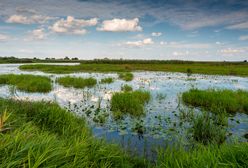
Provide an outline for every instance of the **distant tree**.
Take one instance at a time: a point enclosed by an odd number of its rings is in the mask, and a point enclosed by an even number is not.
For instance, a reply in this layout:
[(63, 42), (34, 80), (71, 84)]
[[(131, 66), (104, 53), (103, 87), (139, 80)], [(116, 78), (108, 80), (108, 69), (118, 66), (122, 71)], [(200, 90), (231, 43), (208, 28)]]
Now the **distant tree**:
[(71, 59), (73, 60), (80, 60), (76, 57), (74, 58)]
[(247, 60), (244, 60), (244, 62), (247, 62)]
[(45, 57), (45, 60), (49, 60), (51, 59), (47, 57), (46, 59)]
[(63, 59), (65, 60), (69, 60), (71, 59), (67, 56)]

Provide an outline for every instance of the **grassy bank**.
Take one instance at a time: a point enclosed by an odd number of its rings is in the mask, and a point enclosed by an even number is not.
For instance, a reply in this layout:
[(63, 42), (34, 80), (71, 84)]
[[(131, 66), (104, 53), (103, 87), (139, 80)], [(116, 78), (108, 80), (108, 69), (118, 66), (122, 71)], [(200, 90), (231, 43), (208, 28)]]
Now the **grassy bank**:
[(228, 90), (205, 90), (191, 89), (190, 91), (183, 93), (182, 98), (184, 102), (193, 106), (194, 106), (202, 107), (213, 112), (217, 113), (221, 113), (225, 111), (229, 113), (243, 112), (247, 114), (248, 114), (248, 92), (240, 90), (236, 91)]
[(50, 78), (44, 76), (26, 75), (19, 75), (10, 74), (6, 75), (0, 75), (0, 84), (14, 85), (18, 89), (22, 91), (31, 92), (41, 92), (45, 93), (51, 91), (52, 87), (51, 81)]
[(218, 63), (204, 62), (206, 63), (198, 62), (162, 62), (140, 63), (135, 61), (132, 63), (129, 62), (125, 63), (91, 63), (91, 62), (78, 65), (71, 66), (61, 65), (24, 65), (20, 66), (20, 70), (37, 70), (42, 71), (48, 73), (59, 73), (57, 74), (63, 73), (86, 72), (117, 72), (138, 71), (153, 71), (176, 72), (188, 73), (189, 72), (194, 73), (214, 75), (229, 75), (244, 76), (248, 76), (248, 64), (246, 63), (235, 64), (227, 63)]
[(52, 103), (38, 102), (35, 103), (0, 99), (0, 112), (6, 111), (9, 118), (2, 124), (6, 131), (0, 131), (0, 167), (145, 167), (145, 162), (140, 160), (134, 159), (130, 157), (119, 149), (117, 146), (108, 144), (102, 141), (94, 139), (85, 124), (84, 120), (62, 109), (57, 105)]
[(83, 88), (88, 87), (92, 87), (96, 85), (97, 83), (96, 79), (92, 78), (87, 78), (73, 77), (68, 76), (64, 77), (61, 77), (57, 79), (57, 82), (61, 85), (65, 86), (66, 87)]
[(115, 116), (120, 115), (126, 114), (130, 114), (134, 116), (139, 116), (144, 114), (144, 104), (148, 102), (150, 99), (150, 93), (145, 91), (139, 91), (139, 90), (137, 91), (129, 92), (115, 93), (112, 98), (111, 101), (111, 109), (113, 112)]

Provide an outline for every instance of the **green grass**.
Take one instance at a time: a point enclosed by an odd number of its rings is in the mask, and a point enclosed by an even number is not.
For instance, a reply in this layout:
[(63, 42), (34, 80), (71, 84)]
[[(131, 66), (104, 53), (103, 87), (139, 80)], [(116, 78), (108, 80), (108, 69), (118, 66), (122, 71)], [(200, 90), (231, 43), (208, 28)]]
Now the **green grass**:
[(121, 91), (128, 92), (133, 91), (133, 90), (132, 86), (126, 84), (122, 86), (121, 87)]
[(100, 83), (105, 84), (109, 84), (114, 82), (114, 79), (110, 77), (102, 79), (101, 79)]
[(172, 168), (225, 168), (229, 167), (236, 168), (247, 167), (248, 163), (248, 143), (243, 143), (239, 144), (235, 144), (231, 145), (229, 144), (225, 144), (219, 147), (215, 145), (205, 146), (201, 146), (195, 149), (190, 150), (186, 150), (181, 147), (173, 147), (166, 150), (162, 149), (159, 152), (157, 166), (155, 167)]
[(126, 81), (132, 81), (134, 77), (132, 73), (128, 72), (122, 72), (124, 73), (119, 73), (119, 78)]
[(225, 141), (226, 137), (226, 129), (221, 125), (218, 123), (217, 123), (215, 119), (213, 120), (212, 118), (216, 118), (216, 116), (214, 116), (214, 114), (211, 119), (210, 114), (205, 112), (204, 113), (197, 116), (193, 119), (193, 125), (192, 132), (194, 140), (201, 143), (205, 145), (210, 144), (221, 144)]
[(144, 114), (144, 106), (150, 99), (150, 93), (146, 91), (142, 91), (138, 90), (138, 91), (129, 92), (115, 93), (112, 98), (111, 101), (111, 110), (113, 111), (114, 115), (117, 114), (129, 114), (133, 116), (140, 116)]
[(4, 75), (0, 75), (0, 84), (14, 85), (18, 89), (22, 91), (31, 92), (41, 92), (45, 93), (51, 91), (52, 87), (51, 80), (49, 77), (32, 75), (23, 75), (25, 74), (19, 75), (11, 74), (8, 74)]
[(68, 87), (81, 88), (90, 87), (88, 88), (95, 86), (97, 84), (97, 80), (91, 77), (89, 78), (73, 77), (67, 76), (65, 77), (61, 77), (57, 79), (57, 81), (59, 84), (65, 86), (63, 87)]
[(193, 106), (197, 106), (202, 107), (213, 112), (218, 113), (225, 111), (228, 113), (244, 112), (244, 113), (248, 114), (248, 92), (240, 90), (236, 91), (228, 90), (204, 90), (192, 89), (187, 92), (183, 93), (182, 98), (184, 102)]
[(87, 72), (117, 72), (138, 71), (155, 71), (174, 72), (178, 72), (194, 74), (194, 73), (214, 75), (227, 75), (244, 76), (248, 76), (248, 63), (236, 63), (206, 62), (175, 62), (177, 61), (172, 62), (168, 61), (169, 62), (153, 62), (141, 63), (138, 61), (128, 61), (130, 62), (108, 63), (97, 63), (93, 62), (85, 63), (78, 65), (71, 66), (67, 65), (44, 65), (40, 64), (24, 65), (20, 66), (20, 70), (30, 70), (28, 71), (37, 70), (42, 71), (48, 73), (55, 73), (59, 74), (64, 73)]
[(0, 132), (0, 167), (80, 167), (145, 167), (145, 161), (131, 157), (119, 149), (118, 145), (112, 145), (100, 140), (93, 138), (85, 123), (84, 119), (76, 117), (75, 115), (62, 109), (56, 104), (44, 102), (29, 102), (9, 100), (0, 99), (0, 112), (7, 110), (10, 115), (9, 119), (4, 123), (11, 129), (7, 132), (3, 133)]

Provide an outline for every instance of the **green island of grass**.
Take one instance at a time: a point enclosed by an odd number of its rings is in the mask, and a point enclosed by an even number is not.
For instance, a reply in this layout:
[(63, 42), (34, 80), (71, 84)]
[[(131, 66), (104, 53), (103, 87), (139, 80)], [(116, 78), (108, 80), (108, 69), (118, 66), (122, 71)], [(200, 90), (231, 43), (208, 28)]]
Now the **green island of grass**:
[(66, 76), (65, 77), (61, 77), (57, 79), (57, 81), (59, 84), (64, 86), (65, 87), (83, 88), (88, 87), (92, 87), (96, 85), (97, 84), (97, 80), (91, 77), (89, 78), (74, 77)]
[(115, 93), (112, 98), (111, 101), (111, 109), (113, 112), (115, 116), (120, 114), (121, 115), (125, 114), (129, 114), (133, 116), (140, 116), (144, 114), (144, 106), (150, 99), (150, 93), (146, 91), (136, 90), (138, 91), (127, 92)]
[(92, 61), (81, 61), (81, 64), (77, 65), (50, 65), (38, 64), (22, 65), (19, 67), (21, 70), (34, 71), (38, 70), (43, 72), (50, 73), (62, 74), (80, 72), (98, 72), (102, 73), (111, 72), (120, 72), (143, 71), (153, 71), (174, 72), (180, 72), (189, 74), (193, 74), (198, 73), (198, 74), (219, 75), (225, 75), (244, 76), (248, 76), (248, 63), (216, 62), (201, 62), (179, 61), (138, 61), (140, 60), (107, 61), (106, 62), (102, 60), (98, 61), (90, 60)]
[(126, 81), (132, 81), (134, 77), (134, 75), (132, 73), (128, 72), (122, 72), (124, 73), (119, 73), (119, 78)]
[(246, 91), (239, 90), (235, 91), (229, 90), (212, 90), (214, 89), (204, 90), (192, 89), (187, 92), (184, 92), (182, 96), (183, 101), (187, 104), (198, 107), (202, 107), (215, 113), (223, 113), (221, 112), (225, 111), (228, 113), (244, 112), (244, 113), (248, 114), (248, 92)]
[(114, 79), (110, 77), (106, 78), (101, 79), (100, 83), (105, 84), (109, 84), (114, 82)]
[(23, 74), (19, 75), (11, 74), (8, 74), (4, 75), (0, 75), (0, 84), (14, 85), (18, 89), (22, 91), (31, 92), (40, 92), (45, 93), (51, 91), (52, 87), (51, 80), (49, 77), (32, 75), (25, 75)]
[(121, 87), (121, 91), (128, 92), (133, 91), (133, 90), (132, 86), (126, 84), (122, 86)]

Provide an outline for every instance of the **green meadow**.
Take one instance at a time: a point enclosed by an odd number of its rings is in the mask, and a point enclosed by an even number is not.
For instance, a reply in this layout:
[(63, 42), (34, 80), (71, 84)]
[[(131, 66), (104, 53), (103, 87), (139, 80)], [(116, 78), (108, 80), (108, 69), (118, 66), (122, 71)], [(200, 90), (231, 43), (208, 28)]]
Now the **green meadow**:
[(169, 62), (160, 62), (146, 61), (148, 62), (133, 61), (132, 63), (127, 61), (111, 62), (104, 62), (100, 61), (99, 63), (93, 61), (89, 62), (84, 62), (79, 65), (48, 65), (36, 64), (24, 65), (20, 66), (20, 70), (33, 71), (40, 71), (48, 73), (64, 74), (68, 73), (83, 72), (119, 72), (142, 71), (152, 71), (175, 72), (190, 73), (192, 74), (197, 73), (197, 74), (220, 75), (225, 75), (244, 76), (248, 76), (248, 63), (228, 63), (222, 62), (224, 63), (208, 62), (175, 62), (177, 61), (172, 62), (168, 61)]

